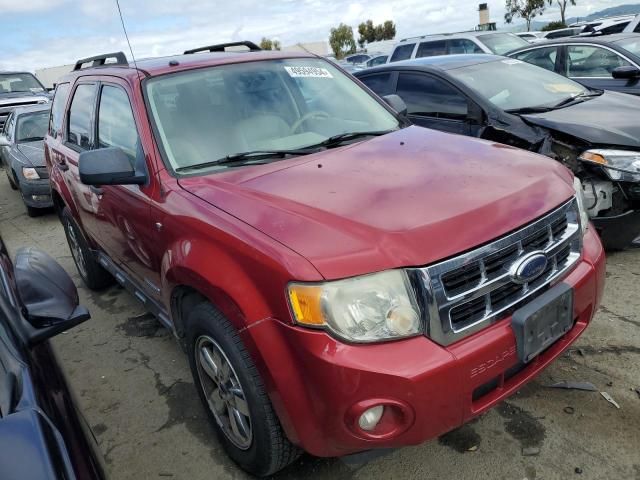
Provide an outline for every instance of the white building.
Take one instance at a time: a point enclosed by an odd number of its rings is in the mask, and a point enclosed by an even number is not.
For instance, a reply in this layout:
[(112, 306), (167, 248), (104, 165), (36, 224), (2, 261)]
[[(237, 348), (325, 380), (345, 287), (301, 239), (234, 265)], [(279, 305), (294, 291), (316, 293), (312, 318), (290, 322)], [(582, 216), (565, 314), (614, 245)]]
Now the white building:
[(65, 65), (40, 69), (35, 71), (35, 75), (38, 79), (45, 87), (49, 88), (53, 88), (60, 78), (73, 70), (74, 65)]

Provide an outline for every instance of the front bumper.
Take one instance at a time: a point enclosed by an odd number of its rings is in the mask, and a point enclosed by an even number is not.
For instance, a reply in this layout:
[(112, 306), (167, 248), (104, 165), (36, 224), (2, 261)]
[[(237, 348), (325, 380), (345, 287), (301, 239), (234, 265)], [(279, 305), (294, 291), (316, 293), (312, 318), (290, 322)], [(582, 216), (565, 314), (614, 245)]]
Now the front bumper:
[[(341, 456), (370, 449), (396, 447), (418, 444), (446, 433), (485, 411), (515, 392), (539, 373), (564, 351), (586, 328), (599, 304), (604, 285), (605, 267), (602, 245), (592, 227), (585, 236), (583, 256), (576, 266), (562, 281), (573, 287), (575, 325), (568, 333), (527, 365), (520, 365), (516, 353), (516, 345), (510, 317), (445, 348), (423, 337), (372, 345), (347, 345), (336, 340), (323, 332), (289, 326), (274, 319), (257, 323), (241, 332), (246, 341), (256, 348), (254, 354), (275, 408), (289, 439), (315, 456)], [(397, 407), (396, 416), (388, 420), (400, 426), (380, 435), (370, 435), (358, 428), (354, 413), (377, 402), (386, 402)]]
[(48, 179), (28, 180), (21, 178), (19, 180), (19, 188), (25, 205), (35, 208), (48, 208), (53, 206), (50, 184)]
[(629, 247), (632, 243), (640, 234), (640, 210), (631, 210), (620, 215), (605, 217), (596, 217), (591, 219), (595, 227), (598, 231), (605, 249), (610, 250), (620, 250)]

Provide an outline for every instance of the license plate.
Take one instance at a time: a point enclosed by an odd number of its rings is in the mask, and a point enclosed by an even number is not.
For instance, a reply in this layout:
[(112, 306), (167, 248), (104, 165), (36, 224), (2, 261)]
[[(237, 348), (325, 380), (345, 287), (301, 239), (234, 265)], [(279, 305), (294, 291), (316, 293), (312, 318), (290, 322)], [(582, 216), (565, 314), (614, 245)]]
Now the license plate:
[(523, 307), (515, 311), (512, 317), (512, 327), (516, 337), (518, 358), (524, 362), (529, 362), (540, 353), (551, 345), (571, 329), (574, 323), (573, 314), (573, 290), (568, 284), (560, 283)]

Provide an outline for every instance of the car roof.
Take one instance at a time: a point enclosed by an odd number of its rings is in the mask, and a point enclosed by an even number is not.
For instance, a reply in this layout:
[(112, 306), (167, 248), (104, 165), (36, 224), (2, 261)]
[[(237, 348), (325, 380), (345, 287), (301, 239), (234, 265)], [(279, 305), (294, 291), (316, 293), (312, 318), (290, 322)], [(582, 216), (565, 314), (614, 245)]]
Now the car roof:
[(40, 104), (32, 105), (17, 107), (14, 109), (16, 117), (17, 116), (25, 114), (41, 112), (45, 112), (50, 110), (51, 105), (49, 102), (44, 104)]
[(129, 60), (127, 64), (112, 64), (108, 63), (102, 66), (83, 68), (71, 72), (61, 79), (58, 83), (64, 83), (72, 80), (80, 76), (114, 76), (128, 78), (135, 78), (142, 74), (148, 77), (158, 76), (163, 74), (221, 65), (259, 61), (263, 61), (294, 58), (316, 58), (328, 61), (322, 57), (304, 52), (258, 51), (247, 52), (243, 51), (229, 51), (225, 52), (215, 52), (184, 54), (172, 56), (138, 59), (135, 63)]
[(409, 37), (401, 40), (396, 46), (400, 46), (404, 42), (408, 43), (411, 42), (425, 40), (427, 41), (454, 38), (463, 38), (476, 37), (485, 35), (496, 34), (514, 34), (511, 32), (489, 31), (474, 31), (467, 31), (451, 33), (435, 34), (412, 37)]
[(8, 71), (0, 70), (0, 75), (4, 75), (9, 74), (9, 75), (22, 74), (28, 74), (34, 76), (33, 73), (26, 71)]
[(357, 72), (353, 74), (357, 76), (366, 72), (393, 70), (399, 67), (411, 67), (426, 70), (440, 70), (445, 71), (463, 67), (496, 61), (505, 59), (505, 57), (488, 54), (458, 54), (454, 55), (448, 55), (425, 57), (409, 60), (390, 63)]

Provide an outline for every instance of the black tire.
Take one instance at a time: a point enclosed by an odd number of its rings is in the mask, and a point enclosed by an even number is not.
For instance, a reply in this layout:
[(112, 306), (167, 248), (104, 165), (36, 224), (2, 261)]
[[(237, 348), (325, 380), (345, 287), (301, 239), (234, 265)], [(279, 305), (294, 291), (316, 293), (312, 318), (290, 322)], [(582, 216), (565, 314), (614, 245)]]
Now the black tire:
[(103, 268), (98, 262), (90, 249), (86, 240), (81, 230), (75, 221), (68, 207), (64, 207), (60, 216), (74, 262), (81, 277), (88, 288), (92, 290), (99, 290), (113, 284), (115, 280), (112, 275)]
[[(189, 362), (196, 387), (201, 400), (224, 448), (230, 458), (246, 471), (258, 476), (268, 476), (286, 467), (300, 455), (301, 451), (288, 440), (274, 411), (258, 372), (233, 325), (210, 303), (204, 302), (197, 305), (187, 313), (187, 335)], [(249, 429), (251, 433), (250, 443), (244, 449), (239, 447), (219, 423), (207, 399), (204, 382), (217, 387), (213, 380), (204, 372), (200, 358), (201, 353), (199, 345), (206, 344), (212, 339), (222, 351), (224, 358), (231, 366), (229, 374), (239, 382), (240, 391), (234, 395), (227, 393), (230, 398), (238, 397), (245, 400), (248, 408)], [(231, 411), (227, 410), (227, 417), (231, 417)]]
[(29, 205), (24, 205), (26, 206), (27, 214), (30, 217), (36, 217), (40, 215), (41, 213), (40, 209), (28, 206)]
[(18, 190), (18, 188), (17, 184), (15, 180), (15, 173), (11, 170), (7, 169), (6, 172), (9, 183), (12, 190)]

